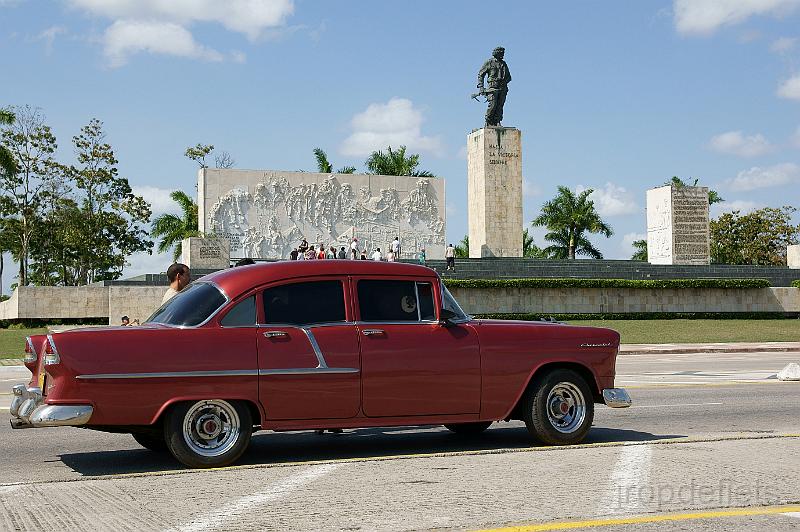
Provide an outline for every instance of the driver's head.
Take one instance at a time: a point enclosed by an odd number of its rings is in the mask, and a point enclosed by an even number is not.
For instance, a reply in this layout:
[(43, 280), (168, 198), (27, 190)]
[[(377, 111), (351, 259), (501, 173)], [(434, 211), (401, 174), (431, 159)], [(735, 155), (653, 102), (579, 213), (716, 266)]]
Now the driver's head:
[(177, 290), (181, 290), (190, 283), (190, 271), (189, 267), (181, 263), (174, 263), (167, 269), (167, 275), (170, 285), (177, 283)]

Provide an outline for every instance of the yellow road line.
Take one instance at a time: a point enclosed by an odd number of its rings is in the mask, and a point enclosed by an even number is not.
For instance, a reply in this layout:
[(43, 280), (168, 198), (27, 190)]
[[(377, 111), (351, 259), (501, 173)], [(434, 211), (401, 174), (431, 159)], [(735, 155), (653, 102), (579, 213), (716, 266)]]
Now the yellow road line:
[(598, 519), (578, 521), (556, 522), (541, 524), (508, 527), (482, 530), (482, 532), (543, 532), (596, 527), (681, 521), (705, 519), (712, 519), (730, 517), (768, 515), (800, 511), (800, 505), (784, 506), (727, 509), (714, 511), (673, 514), (665, 514), (618, 518)]
[(74, 478), (25, 482), (0, 483), (0, 487), (14, 485), (33, 485), (65, 482), (115, 480), (133, 478), (157, 477), (218, 471), (258, 470), (276, 468), (309, 466), (334, 463), (362, 463), (403, 460), (460, 457), (507, 454), (542, 452), (571, 451), (584, 449), (607, 448), (642, 445), (668, 445), (749, 440), (794, 439), (800, 438), (800, 433), (783, 433), (781, 434), (743, 434), (715, 437), (686, 437), (641, 441), (601, 442), (571, 445), (492, 449), (395, 455), (325, 459), (301, 461), (226, 466), (216, 468), (188, 469), (86, 476)]

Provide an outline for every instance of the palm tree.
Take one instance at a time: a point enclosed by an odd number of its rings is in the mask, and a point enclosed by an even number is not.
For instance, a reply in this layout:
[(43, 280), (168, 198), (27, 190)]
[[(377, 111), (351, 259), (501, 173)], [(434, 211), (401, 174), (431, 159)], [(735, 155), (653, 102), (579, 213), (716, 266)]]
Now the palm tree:
[(435, 177), (432, 173), (424, 170), (417, 170), (419, 163), (419, 154), (412, 154), (406, 157), (406, 146), (402, 146), (398, 149), (394, 151), (390, 145), (386, 152), (380, 151), (373, 151), (365, 163), (365, 165), (370, 173), (380, 175), (406, 176), (419, 177)]
[(469, 258), (469, 238), (466, 234), (459, 243), (455, 247), (455, 258)]
[(334, 172), (332, 164), (329, 161), (325, 152), (319, 148), (314, 148), (313, 152), (317, 162), (317, 168), (319, 173), (328, 173), (351, 174), (355, 173), (356, 168), (352, 166), (345, 166)]
[(648, 257), (647, 240), (641, 239), (643, 240), (637, 240), (632, 242), (635, 252), (631, 258), (631, 260), (643, 261), (647, 261)]
[[(678, 189), (689, 186), (687, 182), (676, 176), (674, 176), (663, 184), (670, 185)], [(709, 205), (725, 201), (719, 194), (717, 191), (709, 189)], [(699, 179), (695, 178), (692, 186), (697, 186)]]
[[(17, 174), (17, 167), (11, 152), (4, 146), (0, 143), (0, 172), (8, 175)], [(15, 121), (15, 116), (12, 111), (5, 109), (0, 109), (0, 126), (7, 126), (12, 125)]]
[[(531, 223), (535, 226), (545, 226), (550, 232), (545, 236), (546, 240), (555, 244), (543, 250), (555, 258), (562, 258), (575, 259), (576, 254), (585, 255), (595, 258), (602, 258), (602, 254), (589, 242), (583, 233), (602, 234), (609, 238), (613, 233), (612, 228), (601, 219), (589, 197), (593, 193), (593, 189), (588, 189), (577, 195), (565, 186), (558, 186), (559, 193), (557, 197), (546, 202), (542, 207), (541, 213)], [(562, 248), (566, 250), (565, 256), (561, 256), (561, 252), (556, 250)]]
[(522, 241), (522, 247), (523, 257), (530, 258), (547, 258), (547, 256), (542, 249), (535, 245), (533, 237), (529, 233), (527, 228), (523, 230)]
[(164, 214), (156, 218), (152, 224), (151, 235), (156, 238), (161, 238), (157, 248), (159, 253), (165, 253), (174, 245), (173, 259), (177, 261), (182, 251), (181, 241), (186, 238), (200, 236), (198, 228), (198, 206), (187, 194), (179, 190), (171, 192), (170, 196), (180, 207), (183, 213), (180, 217), (173, 214)]

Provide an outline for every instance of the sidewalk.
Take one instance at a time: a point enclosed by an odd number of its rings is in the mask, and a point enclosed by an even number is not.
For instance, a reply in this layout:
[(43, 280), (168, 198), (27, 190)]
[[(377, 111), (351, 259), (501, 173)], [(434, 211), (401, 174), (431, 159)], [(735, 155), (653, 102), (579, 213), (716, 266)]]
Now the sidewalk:
[(760, 342), (758, 343), (713, 343), (691, 344), (621, 344), (620, 349), (620, 355), (649, 354), (676, 354), (699, 353), (737, 353), (760, 352), (800, 352), (800, 342)]

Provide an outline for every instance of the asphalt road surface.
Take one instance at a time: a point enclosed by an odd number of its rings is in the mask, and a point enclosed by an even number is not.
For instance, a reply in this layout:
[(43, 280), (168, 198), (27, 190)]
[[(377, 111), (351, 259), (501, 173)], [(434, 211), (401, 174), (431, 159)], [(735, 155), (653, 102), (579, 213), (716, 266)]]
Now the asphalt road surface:
[[(667, 355), (628, 355), (618, 358), (618, 385), (627, 387), (636, 405), (626, 411), (597, 407), (594, 424), (584, 445), (568, 447), (543, 447), (532, 444), (522, 423), (497, 423), (479, 437), (463, 438), (437, 427), (349, 430), (342, 434), (258, 433), (239, 465), (211, 471), (185, 470), (168, 455), (142, 450), (130, 436), (106, 434), (75, 428), (61, 428), (12, 431), (7, 423), (0, 423), (0, 530), (414, 530), (441, 529), (586, 530), (800, 530), (800, 383), (778, 382), (774, 374), (789, 362), (800, 361), (800, 353), (723, 353)], [(0, 368), (0, 393), (27, 379), (25, 368)], [(7, 410), (11, 396), (0, 395), (0, 418)]]

